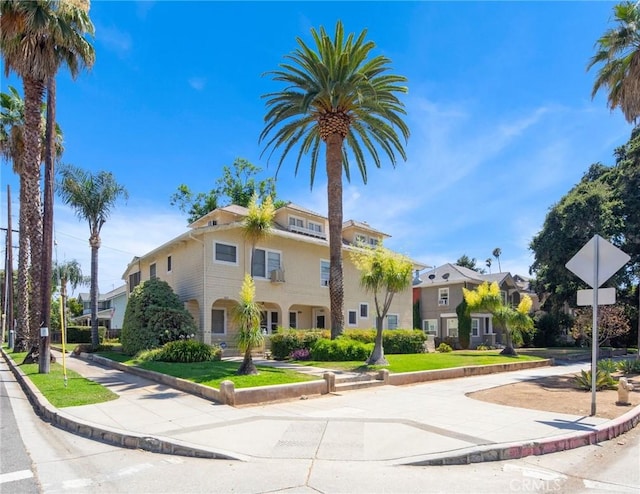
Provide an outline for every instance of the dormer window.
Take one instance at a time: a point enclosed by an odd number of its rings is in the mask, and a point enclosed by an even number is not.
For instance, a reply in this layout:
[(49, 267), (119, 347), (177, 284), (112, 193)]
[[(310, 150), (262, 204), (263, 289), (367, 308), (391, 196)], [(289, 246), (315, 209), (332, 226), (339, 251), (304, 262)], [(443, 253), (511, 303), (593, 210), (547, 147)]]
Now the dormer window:
[(320, 233), (322, 233), (322, 226), (321, 224), (309, 221), (308, 224), (308, 229), (313, 232)]
[(379, 240), (378, 238), (370, 237), (369, 239), (369, 243), (370, 245), (375, 247), (376, 246), (379, 244)]
[(367, 237), (364, 235), (360, 234), (356, 234), (355, 239), (355, 243), (358, 245), (363, 244), (367, 244)]
[(208, 226), (210, 227), (212, 226), (216, 226), (218, 224), (217, 220), (209, 220), (208, 222)]

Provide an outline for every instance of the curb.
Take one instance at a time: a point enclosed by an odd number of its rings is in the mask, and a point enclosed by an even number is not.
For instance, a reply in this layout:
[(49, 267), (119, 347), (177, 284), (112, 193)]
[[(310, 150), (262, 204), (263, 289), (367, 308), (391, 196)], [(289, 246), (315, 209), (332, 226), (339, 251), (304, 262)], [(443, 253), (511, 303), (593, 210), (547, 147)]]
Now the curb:
[(61, 410), (54, 407), (9, 356), (4, 349), (0, 348), (5, 360), (27, 397), (37, 415), (43, 420), (61, 429), (79, 436), (116, 446), (131, 449), (139, 449), (151, 452), (198, 458), (248, 461), (248, 457), (239, 454), (207, 448), (195, 447), (189, 443), (173, 439), (167, 439), (161, 436), (155, 436), (138, 434), (113, 428), (109, 428), (73, 417)]
[(595, 444), (615, 438), (634, 428), (640, 421), (640, 404), (621, 416), (599, 425), (595, 426), (593, 431), (570, 433), (533, 441), (493, 444), (485, 446), (476, 446), (459, 450), (455, 454), (437, 453), (424, 456), (419, 460), (397, 463), (398, 465), (417, 466), (431, 466), (458, 465), (492, 461), (510, 460), (559, 452)]

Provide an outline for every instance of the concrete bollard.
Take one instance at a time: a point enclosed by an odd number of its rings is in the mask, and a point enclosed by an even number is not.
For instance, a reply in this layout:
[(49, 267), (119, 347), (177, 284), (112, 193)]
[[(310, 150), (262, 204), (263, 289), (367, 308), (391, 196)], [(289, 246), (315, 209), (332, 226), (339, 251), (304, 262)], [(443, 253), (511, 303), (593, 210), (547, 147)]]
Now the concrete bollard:
[(327, 393), (330, 393), (335, 392), (335, 385), (336, 377), (334, 373), (332, 372), (325, 372), (323, 375), (323, 379), (326, 381), (327, 385)]
[(633, 390), (633, 384), (628, 382), (625, 377), (620, 377), (618, 384), (618, 401), (615, 403), (618, 405), (630, 405), (629, 396), (629, 392)]
[(235, 386), (233, 382), (229, 380), (221, 381), (220, 387), (220, 391), (223, 403), (231, 406), (235, 406)]

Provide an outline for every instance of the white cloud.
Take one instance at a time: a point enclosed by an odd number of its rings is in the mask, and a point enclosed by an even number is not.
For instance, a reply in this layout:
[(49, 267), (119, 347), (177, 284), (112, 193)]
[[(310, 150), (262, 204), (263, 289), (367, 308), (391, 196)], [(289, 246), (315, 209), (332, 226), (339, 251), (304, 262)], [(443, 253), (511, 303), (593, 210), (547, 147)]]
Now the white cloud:
[(194, 89), (198, 91), (200, 91), (204, 89), (206, 85), (206, 78), (200, 77), (192, 77), (188, 79), (188, 81), (189, 85)]
[(132, 47), (132, 42), (131, 35), (116, 28), (117, 27), (110, 26), (96, 25), (95, 31), (96, 33), (96, 40), (104, 45), (108, 49), (123, 57), (129, 53)]

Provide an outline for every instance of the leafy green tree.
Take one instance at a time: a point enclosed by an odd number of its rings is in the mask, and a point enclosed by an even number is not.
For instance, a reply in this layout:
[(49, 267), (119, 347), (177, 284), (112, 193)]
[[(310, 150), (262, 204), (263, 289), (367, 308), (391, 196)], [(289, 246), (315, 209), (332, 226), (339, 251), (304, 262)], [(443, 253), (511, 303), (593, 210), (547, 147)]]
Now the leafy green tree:
[[(90, 66), (94, 59), (93, 49), (85, 38), (85, 34), (93, 34), (93, 27), (88, 16), (88, 3), (80, 0), (56, 1), (49, 0), (33, 1), (1, 0), (0, 5), (0, 51), (3, 55), (6, 75), (13, 71), (22, 79), (25, 97), (24, 112), (24, 156), (21, 168), (21, 190), (21, 210), (25, 208), (26, 230), (29, 244), (30, 260), (29, 277), (32, 281), (29, 290), (29, 332), (32, 336), (38, 333), (41, 320), (43, 293), (48, 297), (49, 275), (42, 263), (48, 263), (51, 259), (43, 259), (43, 228), (40, 199), (40, 165), (42, 157), (41, 139), (43, 126), (41, 116), (41, 109), (45, 88), (51, 82), (61, 65), (66, 65), (70, 70), (72, 77), (76, 77), (81, 66)], [(54, 114), (48, 116), (50, 122), (47, 142), (51, 150), (48, 154), (53, 159), (53, 130)], [(40, 372), (48, 372), (48, 358), (42, 358), (45, 353), (41, 348)], [(48, 274), (42, 279), (43, 272)]]
[(250, 275), (254, 277), (254, 266), (255, 248), (257, 243), (265, 239), (270, 235), (275, 214), (275, 209), (272, 201), (271, 196), (266, 196), (262, 203), (258, 205), (258, 195), (254, 194), (251, 199), (246, 217), (244, 218), (242, 227), (245, 238), (251, 243)]
[(114, 206), (120, 198), (128, 199), (128, 194), (125, 188), (117, 183), (112, 173), (104, 171), (94, 174), (71, 165), (67, 165), (60, 169), (60, 179), (56, 186), (58, 193), (65, 204), (71, 206), (80, 220), (86, 220), (89, 225), (90, 236), (89, 241), (91, 252), (91, 281), (90, 286), (92, 341), (93, 348), (97, 348), (99, 341), (97, 309), (98, 305), (98, 251), (101, 244), (100, 233), (103, 226), (109, 217)]
[(216, 190), (212, 190), (208, 193), (195, 193), (185, 184), (181, 184), (175, 193), (170, 197), (170, 204), (177, 207), (184, 213), (188, 213), (188, 223), (192, 223), (201, 217), (218, 208), (218, 196)]
[(167, 282), (155, 278), (146, 281), (138, 285), (129, 296), (124, 316), (123, 325), (120, 336), (123, 352), (129, 355), (134, 355), (140, 351), (154, 348), (159, 346), (164, 342), (176, 340), (196, 332), (196, 325), (190, 313), (185, 309), (183, 304)]
[(588, 70), (597, 65), (600, 65), (592, 92), (592, 98), (604, 87), (607, 91), (607, 103), (610, 109), (620, 108), (629, 123), (636, 122), (640, 112), (640, 8), (637, 2), (626, 1), (615, 5), (613, 9), (616, 26), (607, 30), (596, 42), (597, 51), (588, 64)]
[(83, 304), (76, 299), (78, 298), (72, 297), (68, 299), (66, 306), (69, 312), (72, 317), (79, 317), (83, 312)]
[(471, 331), (472, 322), (470, 313), (467, 302), (463, 299), (461, 303), (456, 308), (456, 313), (458, 317), (458, 337), (460, 345), (463, 349), (468, 349), (470, 345)]
[(373, 248), (365, 247), (351, 252), (350, 256), (356, 267), (360, 272), (360, 284), (367, 292), (373, 294), (376, 311), (376, 336), (373, 350), (367, 361), (367, 365), (389, 365), (384, 355), (383, 338), (383, 331), (384, 321), (396, 293), (403, 291), (411, 286), (413, 267), (412, 261), (405, 256), (393, 252), (381, 246)]
[(261, 304), (255, 301), (255, 285), (253, 279), (250, 275), (246, 274), (239, 294), (239, 302), (233, 307), (232, 314), (232, 318), (238, 329), (236, 340), (239, 349), (244, 355), (243, 361), (240, 367), (237, 371), (237, 375), (253, 375), (258, 373), (251, 355), (252, 350), (263, 344), (264, 337), (260, 329), (260, 324), (262, 308)]
[(477, 266), (477, 262), (476, 258), (469, 258), (465, 253), (456, 261), (456, 265), (470, 269), (479, 273), (485, 273), (484, 269)]
[(533, 320), (529, 315), (532, 305), (532, 300), (528, 295), (524, 295), (516, 308), (503, 304), (499, 286), (496, 282), (491, 283), (485, 282), (474, 290), (462, 289), (468, 312), (483, 311), (489, 312), (493, 316), (493, 320), (497, 327), (502, 330), (505, 335), (506, 341), (505, 347), (500, 354), (507, 355), (517, 355), (513, 345), (521, 343), (524, 334), (533, 332), (534, 328)]
[(390, 60), (383, 56), (369, 57), (376, 44), (365, 40), (366, 29), (356, 37), (352, 34), (345, 36), (342, 21), (337, 21), (333, 40), (322, 26), (319, 31), (311, 30), (314, 46), (308, 46), (301, 38), (297, 38), (298, 48), (287, 56), (279, 69), (268, 73), (272, 79), (285, 85), (284, 90), (265, 95), (268, 110), (260, 140), (266, 141), (265, 152), (270, 148), (272, 155), (279, 147), (282, 151), (278, 164), (278, 171), (291, 150), (299, 148), (295, 169), (296, 175), (303, 156), (309, 155), (311, 187), (313, 186), (321, 145), (325, 144), (325, 162), (327, 177), (330, 262), (329, 284), (331, 319), (331, 338), (337, 338), (344, 329), (344, 296), (342, 250), (342, 231), (343, 217), (342, 188), (343, 172), (350, 181), (350, 157), (355, 160), (363, 181), (368, 181), (364, 149), (370, 155), (376, 168), (382, 165), (377, 147), (381, 148), (395, 167), (397, 153), (406, 161), (406, 155), (398, 131), (407, 141), (409, 130), (402, 118), (406, 111), (396, 93), (407, 93), (405, 77), (388, 73)]

